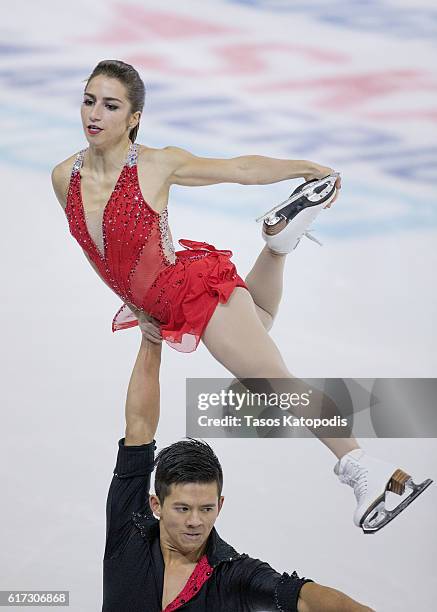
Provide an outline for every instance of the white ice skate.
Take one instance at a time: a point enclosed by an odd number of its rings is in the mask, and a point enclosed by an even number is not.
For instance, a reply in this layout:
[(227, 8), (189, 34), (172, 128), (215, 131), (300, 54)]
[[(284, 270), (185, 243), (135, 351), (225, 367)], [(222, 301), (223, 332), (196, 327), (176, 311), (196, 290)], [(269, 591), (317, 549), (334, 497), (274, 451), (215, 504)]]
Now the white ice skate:
[(262, 234), (264, 240), (272, 251), (279, 254), (286, 254), (295, 249), (303, 235), (320, 244), (322, 244), (308, 232), (308, 228), (321, 211), (325, 207), (333, 200), (337, 191), (335, 183), (340, 173), (334, 173), (322, 179), (313, 179), (298, 186), (293, 192), (288, 199), (256, 219), (257, 222), (264, 220)]
[[(386, 525), (401, 512), (433, 482), (430, 478), (416, 485), (407, 473), (393, 465), (369, 456), (361, 449), (356, 449), (342, 457), (335, 466), (334, 471), (338, 476), (340, 481), (353, 487), (357, 503), (357, 507), (354, 514), (354, 523), (362, 528), (363, 532), (367, 534), (376, 532)], [(412, 491), (392, 510), (386, 509), (386, 493), (390, 491), (399, 495), (403, 495), (406, 488)]]

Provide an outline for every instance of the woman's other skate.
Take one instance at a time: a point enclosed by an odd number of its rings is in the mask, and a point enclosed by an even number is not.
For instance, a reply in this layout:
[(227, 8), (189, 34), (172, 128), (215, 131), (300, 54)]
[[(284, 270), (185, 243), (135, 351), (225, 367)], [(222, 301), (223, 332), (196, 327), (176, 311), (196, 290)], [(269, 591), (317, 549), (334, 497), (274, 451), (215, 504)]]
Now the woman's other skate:
[[(374, 533), (382, 528), (397, 516), (434, 481), (428, 479), (419, 484), (415, 484), (410, 476), (402, 470), (391, 464), (369, 456), (361, 449), (356, 449), (342, 457), (335, 466), (334, 471), (338, 476), (340, 481), (353, 487), (357, 502), (357, 506), (353, 518), (355, 525), (360, 526), (365, 534)], [(386, 497), (388, 491), (404, 497), (394, 509), (390, 510), (386, 507)], [(409, 488), (411, 493), (404, 495)]]

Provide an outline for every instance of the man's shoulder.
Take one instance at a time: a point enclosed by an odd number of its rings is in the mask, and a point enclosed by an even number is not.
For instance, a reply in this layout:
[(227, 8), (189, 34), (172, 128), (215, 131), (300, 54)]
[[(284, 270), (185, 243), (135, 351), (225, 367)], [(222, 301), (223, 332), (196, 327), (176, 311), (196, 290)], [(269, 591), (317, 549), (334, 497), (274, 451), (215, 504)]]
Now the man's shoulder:
[(207, 553), (210, 564), (215, 566), (225, 572), (231, 571), (234, 578), (243, 579), (246, 581), (250, 581), (252, 577), (263, 577), (275, 580), (279, 580), (282, 576), (269, 563), (258, 558), (250, 556), (247, 552), (237, 552), (235, 548), (227, 542), (221, 538), (214, 528), (211, 534)]
[(133, 512), (131, 517), (133, 523), (139, 532), (141, 536), (142, 536), (150, 541), (157, 539), (159, 539), (159, 525), (160, 521), (153, 514), (149, 507), (145, 512)]
[(232, 561), (239, 560), (247, 555), (242, 555), (236, 551), (234, 547), (220, 537), (215, 527), (213, 527), (209, 537), (206, 551), (210, 564), (214, 566), (227, 561)]

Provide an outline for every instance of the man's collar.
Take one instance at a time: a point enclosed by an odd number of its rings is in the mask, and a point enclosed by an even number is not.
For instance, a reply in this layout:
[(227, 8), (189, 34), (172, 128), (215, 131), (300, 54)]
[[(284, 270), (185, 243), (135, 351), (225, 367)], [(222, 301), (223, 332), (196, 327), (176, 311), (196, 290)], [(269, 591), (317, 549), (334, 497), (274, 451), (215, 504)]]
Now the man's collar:
[[(230, 545), (221, 538), (214, 526), (207, 540), (206, 554), (210, 566), (214, 568), (224, 561), (231, 561), (247, 557), (247, 554), (240, 554)], [(155, 539), (159, 539), (159, 520), (150, 514), (134, 513), (132, 515), (132, 520), (142, 536), (152, 544)]]

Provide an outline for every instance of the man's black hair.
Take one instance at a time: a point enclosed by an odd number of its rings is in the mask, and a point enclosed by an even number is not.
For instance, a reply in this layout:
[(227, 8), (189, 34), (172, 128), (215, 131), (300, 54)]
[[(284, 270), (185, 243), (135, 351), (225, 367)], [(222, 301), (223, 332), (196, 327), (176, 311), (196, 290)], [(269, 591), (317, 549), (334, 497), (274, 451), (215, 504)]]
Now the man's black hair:
[(223, 485), (223, 475), (220, 463), (212, 448), (204, 441), (191, 438), (187, 438), (162, 449), (158, 454), (155, 460), (155, 492), (162, 505), (165, 498), (170, 492), (171, 484), (192, 483), (207, 483), (216, 482), (219, 498), (221, 494)]

